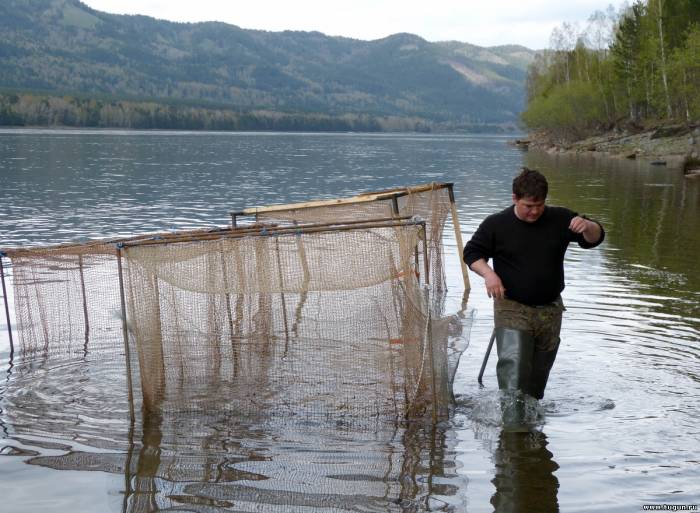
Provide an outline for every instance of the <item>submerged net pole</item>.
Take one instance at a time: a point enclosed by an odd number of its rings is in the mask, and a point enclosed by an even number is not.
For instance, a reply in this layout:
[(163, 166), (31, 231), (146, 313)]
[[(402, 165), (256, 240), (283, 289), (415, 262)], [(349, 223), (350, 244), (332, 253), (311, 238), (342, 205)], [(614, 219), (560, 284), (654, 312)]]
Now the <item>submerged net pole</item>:
[(419, 274), (419, 254), (418, 245), (417, 243), (414, 247), (414, 258), (415, 272)]
[(421, 227), (421, 234), (423, 242), (423, 258), (424, 262), (425, 282), (426, 286), (430, 284), (429, 269), (428, 243), (426, 224), (423, 220), (419, 223)]
[(421, 233), (423, 240), (423, 252), (425, 277), (424, 294), (426, 314), (426, 337), (431, 373), (432, 409), (432, 417), (434, 425), (438, 420), (438, 400), (435, 362), (432, 331), (432, 326), (430, 296), (430, 282), (428, 252), (428, 244), (426, 224), (424, 221), (420, 223), (421, 229)]
[(284, 289), (284, 281), (279, 246), (279, 237), (275, 237), (275, 242), (277, 262), (279, 283), (280, 287), (280, 293), (282, 305), (283, 319), (285, 334), (285, 349), (284, 354), (287, 355), (289, 342), (289, 334), (286, 303)]
[(292, 327), (292, 330), (295, 336), (298, 336), (298, 328), (301, 321), (302, 314), (308, 295), (308, 286), (311, 279), (311, 273), (303, 240), (300, 231), (295, 236), (298, 253), (303, 273), (302, 292), (296, 307), (294, 317), (294, 323)]
[[(424, 288), (425, 305), (427, 318), (426, 323), (426, 335), (431, 373), (432, 409), (432, 415), (433, 423), (436, 424), (438, 420), (438, 399), (435, 361), (432, 332), (432, 325), (430, 299), (430, 288), (427, 284)], [(426, 273), (426, 283), (428, 279)]]
[(84, 275), (83, 264), (83, 259), (82, 254), (78, 256), (79, 269), (80, 283), (83, 301), (83, 308), (85, 328), (85, 335), (84, 352), (86, 355), (88, 351), (89, 335), (89, 330), (90, 332), (88, 309)]
[(120, 298), (122, 318), (122, 326), (124, 345), (126, 368), (128, 391), (128, 397), (130, 418), (133, 422), (134, 418), (133, 391), (129, 345), (126, 306), (122, 261), (122, 250), (123, 244), (117, 244), (117, 257), (118, 273), (120, 293)]
[(223, 249), (220, 252), (220, 257), (222, 272), (222, 276), (224, 287), (226, 291), (225, 296), (226, 307), (226, 311), (230, 334), (231, 343), (233, 349), (235, 346), (235, 335), (231, 302), (231, 295), (229, 291), (228, 276), (224, 254)]
[(453, 225), (455, 232), (455, 236), (459, 261), (462, 272), (465, 290), (470, 290), (470, 283), (466, 264), (463, 259), (462, 252), (464, 248), (455, 200), (453, 188), (453, 184), (448, 184), (448, 189)]
[(10, 351), (12, 355), (14, 352), (14, 348), (11, 325), (10, 315), (9, 308), (7, 291), (6, 287), (4, 269), (3, 265), (2, 260), (6, 255), (0, 251), (0, 280), (2, 283), (2, 291), (6, 316), (7, 324), (10, 346)]

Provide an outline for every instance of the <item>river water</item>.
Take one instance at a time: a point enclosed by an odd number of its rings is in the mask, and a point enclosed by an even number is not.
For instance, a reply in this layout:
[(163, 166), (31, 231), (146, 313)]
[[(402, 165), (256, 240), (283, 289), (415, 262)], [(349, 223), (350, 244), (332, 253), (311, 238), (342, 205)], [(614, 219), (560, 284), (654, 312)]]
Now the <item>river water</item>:
[(700, 180), (685, 179), (680, 171), (641, 162), (522, 153), (498, 136), (228, 133), (0, 130), (0, 247), (46, 244), (141, 232), (227, 224), (229, 211), (242, 207), (353, 195), (360, 192), (437, 181), (454, 182), (462, 234), (466, 241), (486, 215), (509, 205), (511, 178), (522, 164), (542, 170), (550, 180), (550, 204), (564, 205), (601, 221), (608, 233), (604, 245), (591, 251), (572, 247), (567, 256), (563, 342), (544, 400), (537, 406), (538, 421), (526, 432), (512, 432), (501, 425), (493, 356), (480, 389), (476, 379), (494, 318), (480, 278), (471, 274), (472, 289), (465, 301), (453, 230), (446, 229), (447, 313), (475, 313), (468, 348), (462, 357), (454, 388), (456, 403), (450, 420), (437, 426), (405, 425), (373, 430), (277, 422), (260, 425), (223, 417), (204, 426), (189, 418), (151, 418), (134, 430), (122, 401), (106, 402), (100, 389), (123, 386), (123, 375), (88, 358), (59, 367), (10, 357), (5, 315), (0, 321), (0, 494), (3, 512), (145, 512), (156, 511), (239, 512), (600, 511), (639, 512), (646, 505), (700, 505), (700, 272)]

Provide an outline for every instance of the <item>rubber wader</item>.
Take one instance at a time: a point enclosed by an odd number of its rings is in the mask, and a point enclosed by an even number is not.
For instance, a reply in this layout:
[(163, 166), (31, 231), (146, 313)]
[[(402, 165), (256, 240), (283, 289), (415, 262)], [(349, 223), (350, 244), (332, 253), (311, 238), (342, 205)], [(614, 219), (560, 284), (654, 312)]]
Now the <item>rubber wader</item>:
[(533, 357), (535, 350), (535, 339), (527, 332), (511, 328), (497, 327), (496, 332), (496, 341), (498, 358), (497, 369), (497, 377), (500, 390), (519, 390), (529, 393), (531, 379), (533, 368)]
[(554, 363), (557, 353), (559, 344), (555, 349), (550, 351), (543, 351), (535, 349), (532, 362), (532, 371), (529, 390), (524, 390), (537, 400), (543, 398), (550, 371)]
[(500, 390), (519, 390), (537, 399), (542, 399), (549, 375), (558, 351), (558, 345), (554, 350), (544, 351), (536, 349), (535, 340), (528, 332), (510, 328), (498, 327), (495, 331), (498, 356), (497, 375)]
[(527, 332), (510, 328), (497, 327), (495, 332), (498, 357), (498, 361), (496, 369), (499, 389), (506, 392), (501, 398), (501, 405), (504, 427), (519, 426), (527, 421), (527, 415), (526, 400), (523, 394), (529, 391), (533, 368), (533, 358), (535, 347), (535, 339)]

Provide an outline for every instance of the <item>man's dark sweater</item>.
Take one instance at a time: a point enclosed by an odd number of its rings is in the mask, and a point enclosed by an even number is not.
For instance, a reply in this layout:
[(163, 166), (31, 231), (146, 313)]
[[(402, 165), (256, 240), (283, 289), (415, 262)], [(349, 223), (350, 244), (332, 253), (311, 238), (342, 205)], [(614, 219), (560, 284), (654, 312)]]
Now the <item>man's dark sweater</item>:
[(564, 288), (564, 256), (570, 242), (576, 242), (583, 248), (594, 248), (604, 240), (604, 231), (596, 243), (588, 243), (582, 234), (577, 234), (568, 229), (571, 221), (578, 214), (565, 208), (547, 206), (539, 219), (532, 223), (517, 219), (512, 205), (504, 210), (488, 217), (484, 220), (465, 247), (463, 255), (465, 262), (469, 265), (482, 258), (487, 261), (493, 258), (493, 268), (501, 280), (505, 289), (507, 298), (532, 306), (548, 304), (556, 300)]

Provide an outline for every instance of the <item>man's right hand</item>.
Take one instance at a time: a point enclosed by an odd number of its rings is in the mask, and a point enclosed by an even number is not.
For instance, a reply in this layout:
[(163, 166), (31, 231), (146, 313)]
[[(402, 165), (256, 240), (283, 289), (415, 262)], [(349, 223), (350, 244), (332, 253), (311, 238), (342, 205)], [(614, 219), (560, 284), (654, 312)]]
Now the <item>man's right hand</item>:
[(500, 278), (488, 264), (485, 259), (479, 259), (471, 264), (470, 268), (484, 279), (488, 297), (496, 299), (505, 299), (505, 289)]
[(499, 299), (505, 299), (505, 289), (503, 285), (499, 276), (493, 271), (492, 271), (484, 277), (487, 294), (490, 298)]

